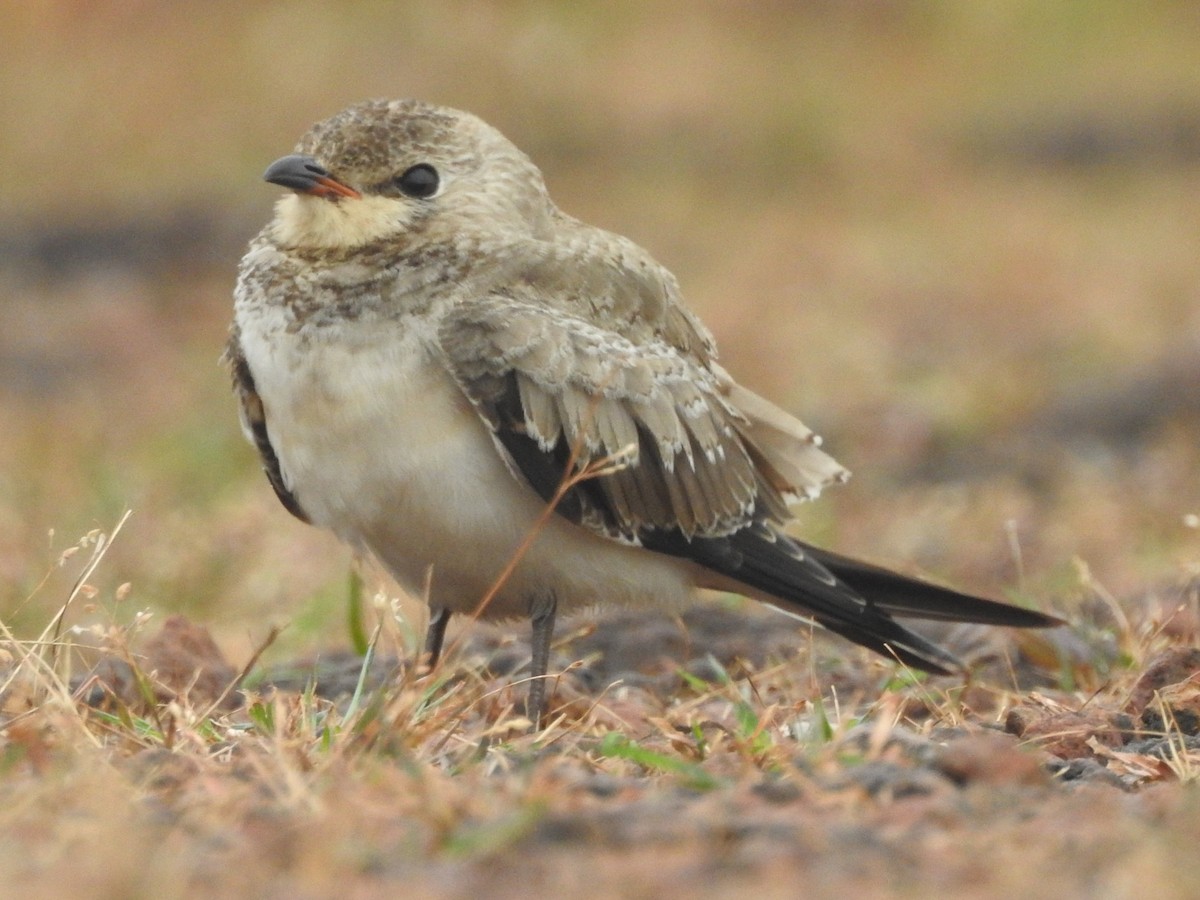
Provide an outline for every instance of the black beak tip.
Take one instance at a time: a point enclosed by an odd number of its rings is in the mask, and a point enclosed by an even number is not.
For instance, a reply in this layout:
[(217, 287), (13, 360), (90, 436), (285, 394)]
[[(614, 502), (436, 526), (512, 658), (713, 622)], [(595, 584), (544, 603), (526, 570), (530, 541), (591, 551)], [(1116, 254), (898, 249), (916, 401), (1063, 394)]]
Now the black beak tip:
[(310, 191), (317, 186), (319, 178), (328, 178), (328, 172), (310, 156), (299, 154), (293, 154), (278, 159), (267, 168), (263, 175), (264, 181), (283, 187), (304, 192)]

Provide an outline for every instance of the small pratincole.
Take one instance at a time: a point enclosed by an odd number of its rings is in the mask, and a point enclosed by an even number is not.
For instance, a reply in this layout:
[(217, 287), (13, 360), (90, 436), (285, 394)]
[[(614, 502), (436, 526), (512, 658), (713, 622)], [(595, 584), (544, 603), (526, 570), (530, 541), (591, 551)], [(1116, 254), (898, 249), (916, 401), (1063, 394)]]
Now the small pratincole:
[(375, 554), (407, 590), (428, 597), (432, 612), (426, 648), (435, 663), (452, 613), (473, 613), (542, 518), (544, 522), (482, 614), (531, 619), (533, 632), (529, 716), (537, 724), (545, 711), (544, 679), (556, 612), (605, 603), (642, 607), (683, 605), (698, 587), (737, 592), (807, 619), (890, 658), (936, 673), (960, 669), (957, 659), (896, 621), (894, 615), (1031, 628), (1062, 624), (1051, 616), (947, 590), (804, 544), (782, 532), (793, 506), (848, 476), (800, 421), (740, 385), (717, 363), (713, 337), (682, 302), (676, 279), (637, 244), (564, 215), (550, 200), (538, 168), (498, 131), (468, 113), (408, 100), (362, 102), (313, 127), (294, 150), (268, 167), (265, 179), (288, 190), (241, 262), (228, 356), (245, 431), (259, 450), (272, 486), (289, 512)]

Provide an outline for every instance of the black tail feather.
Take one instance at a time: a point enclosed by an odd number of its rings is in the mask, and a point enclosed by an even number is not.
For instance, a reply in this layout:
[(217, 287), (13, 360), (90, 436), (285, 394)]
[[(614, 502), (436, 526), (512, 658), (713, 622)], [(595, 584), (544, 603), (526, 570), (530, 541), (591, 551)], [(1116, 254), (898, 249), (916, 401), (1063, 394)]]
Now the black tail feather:
[[(856, 628), (841, 622), (834, 622), (827, 619), (817, 619), (823, 628), (887, 658), (897, 660), (906, 665), (934, 674), (944, 675), (961, 674), (965, 668), (961, 660), (941, 648), (895, 622), (888, 620), (904, 636), (882, 639), (876, 629)], [(781, 606), (775, 606), (785, 612), (791, 612)]]
[(644, 541), (649, 549), (687, 558), (753, 589), (758, 596), (783, 611), (815, 621), (827, 629), (880, 654), (933, 673), (947, 674), (963, 670), (962, 663), (949, 653), (897, 622), (892, 615), (1017, 627), (1049, 627), (1063, 623), (1054, 617), (961, 593), (903, 576), (885, 569), (802, 544), (760, 527), (749, 527), (725, 538), (685, 538), (679, 534), (658, 534)]
[(1031, 610), (965, 594), (896, 573), (886, 569), (815, 547), (802, 545), (805, 550), (829, 571), (879, 608), (891, 614), (919, 619), (974, 623), (1023, 628), (1053, 627), (1064, 624), (1061, 619)]

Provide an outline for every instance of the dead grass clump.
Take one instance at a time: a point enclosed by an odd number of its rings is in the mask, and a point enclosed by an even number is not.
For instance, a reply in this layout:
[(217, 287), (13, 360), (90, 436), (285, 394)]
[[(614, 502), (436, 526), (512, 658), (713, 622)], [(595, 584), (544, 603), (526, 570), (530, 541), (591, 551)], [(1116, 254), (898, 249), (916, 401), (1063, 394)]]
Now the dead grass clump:
[[(1018, 643), (988, 643), (1001, 683), (954, 683), (844, 652), (831, 661), (820, 639), (805, 653), (754, 663), (737, 655), (748, 644), (729, 629), (758, 627), (753, 616), (716, 615), (721, 627), (708, 630), (697, 612), (671, 678), (663, 678), (664, 658), (647, 658), (647, 676), (614, 671), (597, 681), (598, 626), (569, 630), (556, 645), (546, 726), (533, 733), (521, 713), (525, 687), (500, 660), (525, 654), (507, 632), (471, 627), (435, 672), (416, 665), (402, 606), (380, 594), (367, 607), (364, 653), (275, 682), (257, 662), (276, 636), (270, 629), (240, 670), (228, 662), (204, 629), (175, 616), (151, 634), (146, 614), (101, 622), (99, 570), (118, 529), (86, 535), (64, 564), (86, 553), (68, 598), (31, 641), (3, 632), (3, 724), (0, 728), (0, 870), (6, 882), (35, 895), (46, 890), (156, 896), (369, 894), (401, 885), (430, 896), (516, 892), (533, 880), (579, 893), (687, 883), (698, 893), (807, 874), (813, 884), (877, 886), (900, 876), (917, 886), (947, 845), (1005, 835), (1024, 846), (1032, 829), (1043, 835), (1028, 854), (1048, 870), (1054, 845), (1053, 826), (1071, 795), (1064, 783), (1107, 792), (1194, 780), (1198, 757), (1191, 734), (1195, 653), (1176, 644), (1173, 634), (1134, 612), (1104, 623), (1125, 662), (1085, 695), (1058, 659), (1050, 672), (1018, 654)], [(940, 885), (1010, 884), (1003, 870), (959, 857), (941, 868)], [(1038, 672), (1046, 687), (1030, 694), (1016, 684)], [(1156, 816), (1177, 821), (1182, 808), (1159, 804)]]

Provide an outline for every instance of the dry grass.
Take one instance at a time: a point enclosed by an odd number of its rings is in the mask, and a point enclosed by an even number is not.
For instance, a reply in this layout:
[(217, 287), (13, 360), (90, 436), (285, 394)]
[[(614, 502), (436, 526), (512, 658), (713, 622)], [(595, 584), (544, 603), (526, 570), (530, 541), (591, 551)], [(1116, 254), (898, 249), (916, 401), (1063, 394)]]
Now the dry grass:
[[(0, 236), (0, 577), (5, 723), (0, 733), (0, 884), (30, 896), (248, 896), (592, 894), (913, 894), (1189, 894), (1197, 766), (1190, 657), (1197, 636), (1197, 326), (1200, 81), (1194, 55), (1200, 20), (1192, 5), (888, 2), (743, 6), (620, 3), (591, 8), (550, 3), (208, 5), (205, 10), (135, 2), (94, 7), (64, 0), (4, 7), (0, 155), (8, 174)], [(367, 567), (363, 623), (346, 625), (348, 555), (329, 538), (291, 521), (274, 503), (241, 436), (217, 361), (237, 256), (273, 199), (256, 175), (312, 121), (358, 98), (417, 95), (478, 111), (535, 156), (565, 210), (636, 238), (678, 274), (690, 301), (717, 334), (728, 369), (814, 424), (856, 478), (804, 513), (803, 533), (821, 542), (1064, 613), (1076, 627), (1058, 638), (945, 634), (962, 651), (993, 658), (970, 686), (917, 678), (837, 644), (786, 631), (727, 599), (685, 622), (607, 616), (565, 624), (554, 664), (558, 717), (532, 737), (516, 716), (524, 692), (505, 667), (524, 653), (520, 629), (469, 628), (437, 674), (410, 669), (425, 614)], [(375, 635), (375, 659), (354, 699), (359, 662), (330, 676), (335, 653)], [(278, 673), (317, 653), (322, 680), (346, 684), (330, 697)], [(236, 709), (214, 703), (261, 648)], [(159, 624), (176, 611), (211, 630), (218, 652), (185, 627)], [(107, 697), (86, 675), (99, 659), (119, 683)]]
[[(676, 891), (708, 895), (747, 891), (784, 896), (801, 877), (816, 895), (847, 890), (1025, 892), (1033, 878), (1047, 894), (1076, 891), (1084, 882), (1120, 896), (1135, 883), (1170, 892), (1185, 887), (1168, 835), (1196, 824), (1186, 788), (1200, 762), (1194, 739), (1196, 695), (1188, 679), (1164, 678), (1153, 702), (1167, 726), (1165, 754), (1109, 742), (1114, 699), (1130, 696), (1149, 659), (1174, 643), (1147, 626), (1116, 633), (1129, 659), (1097, 689), (1021, 691), (1002, 677), (971, 686), (894, 671), (880, 660), (829, 661), (830, 649), (732, 673), (710, 657), (705, 679), (682, 669), (669, 696), (619, 682), (591, 688), (570, 676), (579, 663), (555, 670), (551, 721), (535, 734), (518, 712), (525, 687), (494, 667), (497, 657), (477, 642), (460, 648), (434, 673), (413, 669), (408, 626), (396, 601), (375, 597), (370, 648), (357, 676), (332, 700), (314, 688), (281, 690), (260, 679), (232, 709), (220, 701), (241, 675), (206, 681), (222, 660), (190, 656), (186, 636), (148, 650), (141, 620), (87, 630), (66, 626), (90, 581), (81, 578), (73, 597), (35, 640), (5, 636), (4, 729), (0, 742), (0, 828), (7, 837), (0, 861), (11, 889), (38, 894), (194, 896), (372, 896), (398, 887), (434, 896), (523, 894), (532, 888), (584, 895)], [(1065, 789), (1042, 766), (1070, 756), (1103, 762), (1112, 778)], [(998, 729), (1018, 711), (1052, 725), (1019, 743)], [(100, 574), (107, 536), (92, 533), (81, 542), (89, 580)], [(128, 673), (122, 680), (102, 662), (93, 675), (80, 674), (79, 657), (90, 648)], [(401, 659), (382, 687), (368, 685), (372, 658)], [(1087, 678), (1090, 661), (1083, 661), (1070, 675)], [(1091, 753), (1072, 754), (1072, 742), (1087, 742)]]

